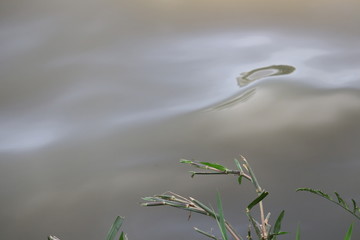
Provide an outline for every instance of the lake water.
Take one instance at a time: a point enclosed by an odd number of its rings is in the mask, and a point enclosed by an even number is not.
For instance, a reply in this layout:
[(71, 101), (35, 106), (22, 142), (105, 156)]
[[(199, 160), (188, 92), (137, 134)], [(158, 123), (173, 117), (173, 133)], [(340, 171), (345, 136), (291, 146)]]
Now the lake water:
[[(16, 1), (0, 1), (0, 191), (0, 239), (33, 240), (45, 239), (51, 233), (62, 240), (81, 239), (91, 240), (104, 239), (109, 227), (117, 215), (126, 216), (124, 228), (130, 239), (201, 239), (192, 226), (208, 230), (218, 228), (212, 219), (194, 215), (188, 220), (188, 213), (168, 208), (145, 208), (140, 206), (141, 198), (171, 190), (185, 196), (192, 196), (204, 202), (214, 203), (217, 190), (222, 194), (226, 215), (244, 236), (248, 223), (243, 210), (254, 197), (249, 183), (239, 187), (235, 178), (198, 176), (191, 180), (188, 172), (192, 168), (177, 163), (183, 158), (215, 162), (234, 168), (233, 159), (243, 154), (252, 165), (263, 187), (271, 193), (264, 205), (274, 219), (283, 208), (286, 212), (283, 229), (293, 234), (280, 239), (292, 239), (299, 223), (303, 239), (342, 239), (350, 223), (357, 220), (334, 205), (307, 193), (296, 193), (295, 189), (301, 187), (320, 188), (327, 192), (338, 191), (346, 199), (354, 198), (360, 201), (360, 27), (360, 2), (354, 0), (276, 1), (132, 0)], [(360, 225), (355, 224), (354, 238), (360, 237)]]

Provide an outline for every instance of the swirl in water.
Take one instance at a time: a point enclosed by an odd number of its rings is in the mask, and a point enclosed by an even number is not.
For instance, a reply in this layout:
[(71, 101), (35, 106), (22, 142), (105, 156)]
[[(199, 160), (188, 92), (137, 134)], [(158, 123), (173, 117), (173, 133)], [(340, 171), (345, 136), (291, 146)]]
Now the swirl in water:
[[(285, 75), (290, 74), (295, 71), (295, 67), (287, 65), (271, 65), (271, 66), (259, 68), (252, 70), (248, 72), (241, 73), (239, 77), (236, 79), (239, 87), (242, 88), (257, 80), (262, 79), (267, 77)], [(254, 87), (238, 93), (230, 97), (211, 107), (206, 110), (222, 110), (228, 108), (237, 104), (241, 102), (244, 102), (251, 98), (256, 92), (256, 88)]]

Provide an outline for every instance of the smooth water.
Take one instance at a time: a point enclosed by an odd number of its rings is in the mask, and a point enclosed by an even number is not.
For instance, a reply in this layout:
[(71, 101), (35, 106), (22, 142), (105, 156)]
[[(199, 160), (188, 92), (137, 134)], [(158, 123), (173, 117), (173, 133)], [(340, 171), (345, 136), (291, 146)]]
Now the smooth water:
[[(182, 158), (218, 162), (232, 168), (234, 158), (242, 154), (251, 162), (261, 183), (270, 193), (265, 206), (274, 218), (282, 209), (286, 210), (284, 230), (294, 233), (299, 222), (303, 239), (342, 239), (350, 223), (356, 221), (350, 215), (333, 205), (306, 193), (294, 193), (297, 187), (314, 187), (329, 192), (338, 191), (347, 199), (359, 199), (360, 137), (360, 58), (359, 1), (281, 1), (248, 1), (160, 0), (146, 1), (106, 0), (76, 1), (15, 0), (0, 2), (0, 191), (0, 239), (46, 239), (46, 235), (53, 234), (64, 240), (77, 239), (103, 239), (117, 214), (127, 217), (124, 227), (130, 239), (196, 239), (202, 237), (192, 230), (193, 225), (208, 231), (217, 224), (211, 220), (194, 214), (188, 222), (188, 213), (172, 209), (140, 207), (141, 197), (160, 193), (170, 190), (186, 196), (193, 196), (205, 202), (215, 199), (217, 189), (222, 193), (226, 214), (245, 234), (247, 223), (243, 209), (253, 198), (248, 185), (238, 187), (235, 179), (223, 177), (198, 177), (192, 180), (187, 172), (190, 168), (177, 163)], [(359, 225), (355, 225), (354, 239), (360, 235)], [(294, 239), (293, 235), (282, 239)]]

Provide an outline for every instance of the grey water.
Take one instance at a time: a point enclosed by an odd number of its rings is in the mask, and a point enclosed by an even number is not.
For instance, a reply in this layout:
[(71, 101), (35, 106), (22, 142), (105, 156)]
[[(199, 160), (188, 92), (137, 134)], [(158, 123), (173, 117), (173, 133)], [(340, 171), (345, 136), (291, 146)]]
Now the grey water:
[(301, 228), (303, 239), (342, 239), (351, 222), (356, 222), (353, 237), (360, 236), (360, 228), (353, 217), (338, 207), (309, 194), (294, 192), (299, 187), (318, 188), (330, 193), (337, 190), (345, 199), (360, 199), (360, 125), (360, 41), (359, 18), (360, 2), (354, 0), (252, 1), (155, 0), (151, 1), (105, 0), (76, 1), (14, 0), (0, 3), (0, 239), (45, 239), (50, 233), (62, 239), (103, 239), (117, 214), (126, 217), (124, 229), (130, 239), (203, 239), (192, 227), (216, 231), (216, 223), (205, 217), (193, 215), (188, 221), (188, 212), (167, 208), (145, 208), (140, 206), (141, 198), (170, 190), (185, 196), (191, 196), (203, 201), (213, 203), (218, 190), (223, 198), (225, 214), (244, 236), (248, 225), (244, 209), (254, 197), (249, 184), (238, 185), (235, 178), (198, 176), (191, 180), (188, 167), (178, 163), (181, 158), (215, 162), (234, 168), (233, 159), (243, 154), (252, 165), (263, 187), (270, 193), (265, 204), (266, 211), (271, 211), (273, 220), (284, 208), (285, 214), (283, 230), (291, 233), (281, 239), (293, 239), (297, 226)]

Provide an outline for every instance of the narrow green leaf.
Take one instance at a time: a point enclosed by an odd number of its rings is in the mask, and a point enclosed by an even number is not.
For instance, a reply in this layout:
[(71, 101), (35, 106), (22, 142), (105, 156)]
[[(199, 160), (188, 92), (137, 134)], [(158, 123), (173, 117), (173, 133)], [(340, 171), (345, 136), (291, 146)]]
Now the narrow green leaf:
[(242, 180), (243, 174), (242, 176), (241, 174), (238, 178), (238, 182), (241, 186)]
[(261, 191), (261, 188), (258, 182), (254, 172), (251, 167), (247, 161), (243, 156), (242, 158), (245, 163), (245, 166), (247, 169), (249, 173), (253, 183), (256, 189), (256, 191), (259, 191), (257, 192)]
[(117, 217), (111, 227), (107, 235), (106, 240), (114, 240), (114, 239), (122, 224), (124, 219), (123, 217), (117, 216)]
[(346, 203), (337, 192), (334, 192), (340, 205), (341, 205), (345, 208), (348, 209), (348, 207)]
[(180, 163), (191, 164), (193, 163), (193, 161), (184, 159), (182, 159), (181, 158)]
[(216, 238), (217, 237), (209, 233), (199, 229), (195, 227), (194, 226), (194, 230), (201, 234), (206, 236), (215, 240), (219, 240)]
[[(341, 207), (348, 212), (358, 219), (360, 220), (360, 216), (350, 209), (349, 208), (346, 203), (340, 196), (337, 192), (335, 192), (336, 198), (337, 196), (337, 201), (332, 199), (330, 196), (324, 193), (319, 190), (316, 190), (308, 188), (300, 188), (295, 191), (305, 191), (310, 192), (327, 199), (328, 200), (336, 204)], [(357, 209), (360, 213), (360, 209), (358, 208), (356, 208), (356, 202), (355, 204), (355, 210)], [(353, 200), (353, 204), (354, 206), (354, 202)]]
[(166, 205), (165, 202), (150, 202), (146, 203), (141, 203), (141, 206), (147, 207), (158, 206), (162, 206)]
[(119, 240), (124, 240), (124, 232), (121, 232), (121, 234), (119, 238)]
[(236, 159), (234, 159), (234, 161), (237, 167), (240, 171), (242, 174), (244, 172), (239, 161)]
[[(284, 215), (285, 211), (283, 210), (279, 215), (276, 221), (274, 226), (273, 235), (279, 235), (281, 227), (281, 225)], [(272, 239), (276, 240), (276, 236)]]
[(201, 202), (193, 198), (190, 198), (191, 201), (196, 205), (201, 208), (206, 212), (208, 213), (208, 215), (213, 217), (216, 218), (216, 214), (215, 211), (214, 211)]
[(299, 192), (297, 191), (304, 191), (309, 192), (314, 194), (325, 198), (332, 201), (332, 198), (327, 194), (321, 191), (322, 190), (317, 190), (309, 188), (299, 188), (295, 191)]
[(250, 222), (252, 225), (259, 239), (262, 239), (261, 234), (261, 227), (259, 223), (253, 218), (249, 210), (247, 210), (246, 213)]
[(263, 191), (258, 197), (249, 204), (247, 208), (249, 211), (256, 205), (266, 197), (269, 193), (265, 191)]
[(251, 230), (251, 226), (249, 223), (247, 234), (248, 233), (247, 235), (247, 239), (250, 240), (252, 240)]
[(344, 240), (351, 240), (353, 227), (353, 224), (351, 224), (345, 236)]
[(279, 232), (275, 234), (271, 234), (275, 236), (288, 234), (290, 232)]
[(206, 166), (217, 169), (218, 170), (225, 172), (229, 170), (225, 167), (219, 164), (207, 162), (198, 162)]
[(356, 210), (358, 209), (356, 202), (354, 199), (351, 199), (351, 200), (353, 204), (353, 213), (356, 214)]
[(217, 199), (218, 215), (219, 215), (216, 219), (218, 223), (223, 239), (224, 240), (228, 240), (227, 231), (226, 229), (224, 216), (222, 204), (221, 198), (219, 193), (217, 193)]
[(299, 240), (300, 240), (300, 226), (298, 225), (296, 233), (296, 238), (294, 239)]

